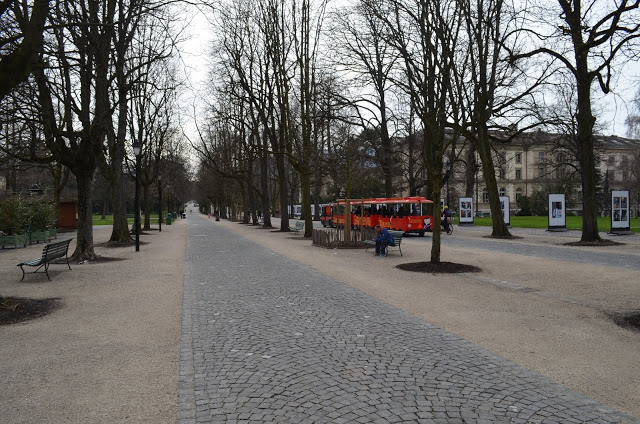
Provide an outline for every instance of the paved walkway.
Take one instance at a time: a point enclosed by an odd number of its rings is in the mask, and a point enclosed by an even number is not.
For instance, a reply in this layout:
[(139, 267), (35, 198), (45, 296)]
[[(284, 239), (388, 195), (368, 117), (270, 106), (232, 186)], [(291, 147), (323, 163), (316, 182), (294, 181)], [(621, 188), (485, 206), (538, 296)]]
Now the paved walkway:
[(543, 423), (595, 423), (636, 422), (633, 418), (619, 413), (398, 309), (237, 235), (194, 213), (189, 219), (185, 271), (179, 399), (179, 422), (254, 423), (282, 422), (291, 423)]

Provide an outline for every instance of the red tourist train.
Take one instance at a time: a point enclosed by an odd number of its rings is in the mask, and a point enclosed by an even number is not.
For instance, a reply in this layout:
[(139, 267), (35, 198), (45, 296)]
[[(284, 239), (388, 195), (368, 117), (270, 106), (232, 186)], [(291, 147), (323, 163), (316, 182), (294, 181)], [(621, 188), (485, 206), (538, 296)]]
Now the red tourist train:
[(406, 233), (415, 233), (423, 236), (425, 232), (433, 230), (433, 202), (423, 197), (415, 196), (411, 197), (358, 199), (341, 199), (331, 204), (323, 205), (321, 212), (321, 221), (324, 227), (344, 227), (345, 217), (345, 208), (348, 202), (351, 212), (351, 227), (356, 228), (362, 226), (366, 228), (372, 228), (378, 225), (391, 230), (402, 231)]

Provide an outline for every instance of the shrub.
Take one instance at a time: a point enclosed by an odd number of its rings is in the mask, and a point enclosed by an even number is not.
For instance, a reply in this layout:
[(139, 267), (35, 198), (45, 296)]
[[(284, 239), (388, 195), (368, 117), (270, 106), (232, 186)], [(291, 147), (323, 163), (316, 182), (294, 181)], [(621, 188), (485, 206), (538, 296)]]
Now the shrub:
[(44, 200), (36, 200), (28, 203), (29, 217), (29, 221), (31, 225), (31, 229), (35, 231), (43, 231), (49, 228), (53, 225), (54, 217), (54, 210), (53, 205), (51, 202)]
[(0, 231), (5, 234), (23, 234), (25, 225), (29, 224), (29, 211), (27, 207), (20, 197), (10, 197), (0, 201)]
[(0, 200), (0, 232), (7, 234), (24, 234), (25, 226), (30, 225), (32, 231), (44, 231), (53, 225), (54, 221), (54, 207), (52, 203), (42, 199), (25, 201), (20, 197), (10, 197)]

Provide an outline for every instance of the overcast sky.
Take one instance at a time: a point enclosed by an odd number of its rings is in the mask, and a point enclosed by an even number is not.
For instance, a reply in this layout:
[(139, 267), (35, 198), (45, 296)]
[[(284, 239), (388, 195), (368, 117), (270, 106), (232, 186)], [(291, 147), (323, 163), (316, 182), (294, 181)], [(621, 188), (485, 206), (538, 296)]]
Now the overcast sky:
[[(206, 87), (208, 70), (207, 59), (211, 47), (212, 35), (211, 26), (203, 14), (194, 10), (190, 13), (192, 17), (188, 32), (192, 37), (187, 41), (183, 42), (180, 49), (187, 79), (190, 87), (184, 95), (183, 108), (187, 111), (192, 111), (193, 107), (203, 104), (202, 98), (206, 98)], [(631, 107), (631, 103), (640, 85), (640, 66), (636, 62), (627, 64), (622, 75), (620, 75), (616, 84), (613, 88), (614, 92), (604, 96), (594, 83), (594, 113), (601, 109), (605, 112), (598, 117), (598, 121), (605, 126), (604, 135), (611, 135), (626, 136), (627, 131), (625, 121)], [(185, 125), (190, 134), (195, 134), (193, 120), (189, 117), (185, 117)]]

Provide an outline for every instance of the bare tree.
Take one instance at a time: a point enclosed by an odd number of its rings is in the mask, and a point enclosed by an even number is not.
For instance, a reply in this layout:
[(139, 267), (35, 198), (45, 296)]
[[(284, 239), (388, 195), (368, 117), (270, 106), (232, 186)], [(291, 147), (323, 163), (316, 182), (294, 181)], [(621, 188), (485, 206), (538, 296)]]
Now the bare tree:
[[(525, 53), (512, 55), (513, 63), (522, 58), (543, 54), (551, 56), (561, 62), (574, 78), (577, 91), (576, 138), (579, 148), (579, 163), (581, 171), (583, 208), (582, 242), (602, 241), (598, 231), (597, 219), (596, 194), (597, 179), (594, 146), (594, 126), (596, 122), (592, 108), (592, 86), (596, 80), (600, 89), (605, 94), (609, 93), (612, 78), (619, 69), (620, 64), (616, 62), (617, 58), (625, 53), (633, 55), (637, 54), (637, 41), (640, 36), (640, 16), (638, 12), (640, 0), (595, 0), (585, 1), (557, 0), (557, 5), (547, 2), (540, 6), (540, 31), (534, 35), (541, 46)], [(557, 17), (557, 21), (549, 21), (549, 17)]]
[[(453, 72), (455, 65), (455, 53), (463, 25), (455, 3), (438, 0), (433, 1), (421, 0), (404, 1), (388, 0), (384, 2), (363, 0), (363, 4), (385, 24), (386, 41), (397, 50), (403, 61), (406, 78), (395, 81), (409, 96), (422, 128), (422, 153), (427, 176), (428, 190), (432, 199), (440, 199), (441, 189), (450, 175), (450, 170), (443, 170), (443, 159), (447, 151), (455, 150), (456, 137), (446, 137), (447, 118), (451, 111), (450, 101), (453, 87)], [(434, 203), (434, 232), (430, 259), (432, 263), (440, 263), (440, 227), (441, 219), (439, 202)]]
[(370, 97), (359, 97), (351, 101), (365, 110), (360, 115), (371, 116), (377, 123), (380, 135), (379, 159), (384, 176), (384, 192), (387, 197), (391, 197), (394, 191), (393, 180), (395, 167), (391, 136), (389, 129), (389, 108), (387, 98), (392, 81), (391, 75), (399, 58), (399, 54), (392, 46), (385, 42), (385, 29), (384, 24), (370, 8), (376, 6), (374, 0), (367, 5), (361, 4), (348, 8), (340, 8), (333, 13), (333, 22), (330, 39), (335, 40), (336, 53), (333, 60), (348, 74), (353, 85), (359, 87), (365, 94), (370, 87), (374, 94)]
[(44, 26), (49, 12), (50, 0), (34, 0), (30, 2), (19, 0), (5, 0), (0, 3), (0, 61), (0, 101), (4, 98), (7, 94), (21, 82), (26, 81), (28, 77), (39, 64), (38, 58), (42, 50)]
[(467, 195), (471, 195), (477, 168), (474, 153), (478, 153), (489, 198), (492, 220), (492, 237), (506, 237), (511, 236), (504, 222), (499, 196), (494, 158), (494, 146), (510, 142), (513, 138), (534, 127), (537, 123), (533, 116), (535, 95), (540, 89), (554, 68), (547, 63), (536, 63), (532, 60), (515, 65), (510, 61), (511, 53), (522, 48), (523, 17), (527, 12), (526, 8), (518, 10), (518, 6), (507, 0), (480, 0), (473, 2), (466, 0), (458, 0), (459, 9), (464, 21), (464, 48), (460, 49), (456, 76), (454, 107), (454, 128), (462, 133), (472, 143), (464, 159), (467, 165), (466, 179), (467, 183)]
[(59, 5), (52, 14), (52, 24), (51, 40), (45, 54), (50, 68), (39, 67), (35, 72), (42, 115), (45, 143), (52, 155), (75, 174), (78, 187), (78, 225), (76, 250), (72, 256), (76, 259), (95, 259), (91, 203), (93, 178), (101, 156), (103, 143), (110, 126), (109, 79), (109, 60), (114, 31), (114, 20), (117, 1), (111, 0), (100, 3), (92, 1), (76, 0)]

